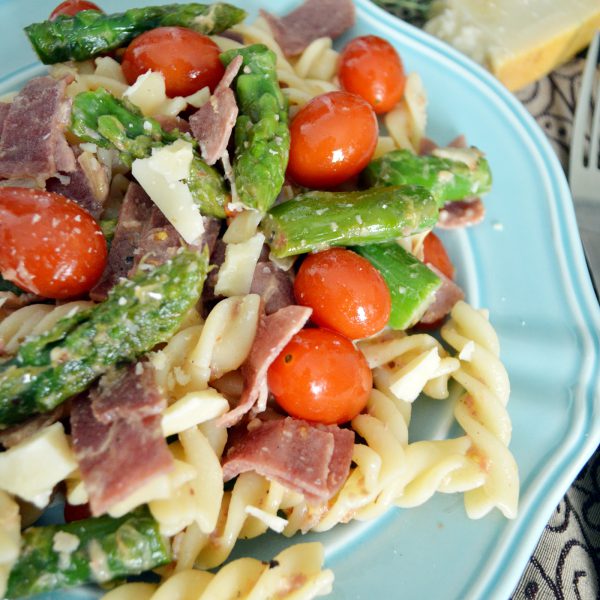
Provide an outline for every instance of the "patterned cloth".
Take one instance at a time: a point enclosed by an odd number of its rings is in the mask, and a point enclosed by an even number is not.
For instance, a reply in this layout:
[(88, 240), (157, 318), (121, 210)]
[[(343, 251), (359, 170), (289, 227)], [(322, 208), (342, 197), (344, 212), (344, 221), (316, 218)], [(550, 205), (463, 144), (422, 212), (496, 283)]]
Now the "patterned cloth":
[[(584, 600), (597, 600), (600, 595), (600, 449), (595, 454), (581, 472), (552, 515), (513, 595), (513, 600), (579, 599)], [(585, 59), (580, 56), (539, 81), (520, 91), (516, 94), (546, 133), (564, 168), (567, 169), (574, 113)]]
[[(544, 530), (539, 541), (510, 600), (600, 600), (600, 448), (579, 474), (555, 510)], [(541, 80), (519, 91), (516, 95), (547, 135), (563, 166), (567, 171), (574, 113), (585, 59), (580, 55)], [(416, 26), (422, 26), (430, 0), (415, 0), (412, 9), (400, 9), (393, 0), (375, 0), (381, 7)]]

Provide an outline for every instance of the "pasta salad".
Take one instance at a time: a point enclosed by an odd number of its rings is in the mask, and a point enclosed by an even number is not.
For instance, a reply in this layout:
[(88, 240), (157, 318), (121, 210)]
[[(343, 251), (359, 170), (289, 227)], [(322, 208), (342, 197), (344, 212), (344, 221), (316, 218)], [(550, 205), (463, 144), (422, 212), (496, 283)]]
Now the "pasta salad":
[[(48, 71), (0, 101), (0, 541), (0, 597), (19, 598), (89, 583), (102, 584), (107, 600), (175, 598), (192, 589), (196, 598), (312, 598), (332, 591), (334, 575), (324, 567), (323, 545), (298, 541), (298, 534), (326, 531), (342, 523), (374, 519), (393, 507), (411, 508), (437, 493), (463, 493), (467, 515), (477, 520), (497, 508), (507, 519), (516, 517), (519, 490), (518, 469), (510, 451), (509, 380), (501, 361), (498, 338), (485, 311), (469, 306), (455, 280), (453, 264), (433, 229), (475, 226), (483, 219), (492, 176), (483, 152), (458, 138), (442, 148), (426, 137), (427, 101), (425, 84), (385, 39), (368, 34), (333, 45), (355, 22), (351, 0), (307, 0), (285, 17), (262, 12), (251, 23), (242, 8), (223, 3), (150, 6), (108, 15), (88, 0), (66, 0), (43, 22), (26, 26), (25, 33)], [(449, 403), (462, 434), (456, 438), (411, 441), (411, 407), (423, 396)], [(261, 536), (268, 530), (296, 539), (268, 564), (252, 558), (229, 560), (237, 540)], [(37, 524), (47, 505), (64, 500), (64, 523)], [(145, 581), (123, 582), (144, 573)]]

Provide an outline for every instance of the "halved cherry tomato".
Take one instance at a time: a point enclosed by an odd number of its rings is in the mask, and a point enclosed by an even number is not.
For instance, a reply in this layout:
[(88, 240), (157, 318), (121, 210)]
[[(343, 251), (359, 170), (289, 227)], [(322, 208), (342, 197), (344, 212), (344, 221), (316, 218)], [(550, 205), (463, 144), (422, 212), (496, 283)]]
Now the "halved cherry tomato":
[(126, 79), (131, 86), (139, 76), (150, 70), (161, 72), (165, 79), (167, 95), (171, 97), (190, 95), (207, 85), (212, 92), (224, 74), (224, 68), (219, 59), (220, 49), (209, 37), (183, 27), (160, 27), (148, 31), (135, 38), (125, 51), (121, 66)]
[(333, 248), (312, 255), (308, 255), (301, 265), (294, 282), (294, 290), (297, 302), (313, 309), (311, 318), (317, 324), (339, 332), (351, 339), (365, 338), (378, 332), (388, 323), (391, 307), (390, 292), (382, 276), (370, 262), (352, 251), (341, 248)]
[(398, 54), (392, 45), (382, 38), (371, 35), (356, 38), (349, 42), (340, 55), (339, 70), (338, 74), (341, 86), (346, 90), (359, 95), (369, 102), (377, 114), (384, 114), (393, 108), (403, 96), (406, 82), (406, 78), (402, 62)]
[(288, 169), (289, 176), (299, 184), (313, 188), (330, 188), (342, 183), (360, 172), (370, 161), (376, 147), (378, 135), (378, 126), (376, 116), (369, 104), (357, 95), (342, 91), (335, 91), (318, 96), (305, 105), (296, 115), (290, 126), (291, 142)]
[(49, 21), (53, 21), (60, 15), (69, 16), (73, 16), (84, 10), (94, 10), (99, 12), (103, 12), (97, 5), (86, 0), (66, 0), (59, 4), (52, 12), (49, 17)]
[(423, 249), (424, 253), (424, 258), (423, 262), (432, 264), (447, 277), (450, 279), (454, 279), (454, 267), (440, 239), (432, 232), (431, 232), (425, 237)]
[(304, 329), (294, 336), (268, 370), (268, 386), (278, 404), (289, 414), (295, 417), (326, 424), (343, 423), (349, 421), (363, 409), (367, 402), (372, 386), (372, 373), (363, 354), (346, 338), (335, 332), (323, 329)]
[(92, 288), (103, 272), (107, 257), (106, 241), (96, 221), (82, 208), (62, 195), (35, 189), (12, 187), (0, 188), (0, 271), (3, 277), (28, 291), (45, 297), (59, 299), (79, 296)]

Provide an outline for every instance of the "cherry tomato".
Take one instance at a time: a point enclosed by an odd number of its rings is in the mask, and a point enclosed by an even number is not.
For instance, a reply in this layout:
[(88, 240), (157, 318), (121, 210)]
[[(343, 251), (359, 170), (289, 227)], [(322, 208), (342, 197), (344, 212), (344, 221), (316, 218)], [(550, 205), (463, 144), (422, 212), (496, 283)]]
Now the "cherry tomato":
[(66, 523), (77, 521), (92, 517), (90, 509), (89, 504), (75, 505), (65, 502), (64, 509), (64, 519)]
[(406, 79), (402, 62), (394, 47), (388, 41), (373, 35), (354, 38), (345, 48), (340, 55), (339, 70), (338, 75), (342, 88), (348, 91), (359, 95), (369, 102), (377, 114), (382, 114), (391, 110), (403, 96), (405, 87)]
[(94, 10), (99, 12), (103, 12), (97, 5), (86, 0), (66, 0), (61, 3), (54, 9), (50, 15), (49, 20), (54, 21), (59, 15), (69, 16), (73, 16), (84, 10)]
[(454, 267), (440, 239), (432, 232), (431, 232), (425, 237), (423, 249), (424, 253), (424, 258), (423, 262), (432, 264), (447, 277), (450, 279), (454, 279)]
[(294, 290), (297, 303), (313, 308), (312, 319), (316, 324), (339, 332), (352, 340), (367, 337), (380, 331), (388, 323), (391, 307), (391, 300), (388, 287), (380, 273), (368, 260), (351, 251), (340, 248), (334, 248), (307, 256), (300, 267), (294, 282)]
[(343, 423), (349, 421), (363, 409), (367, 402), (372, 386), (372, 373), (363, 354), (346, 338), (335, 332), (323, 329), (304, 329), (294, 336), (268, 370), (268, 385), (278, 404), (289, 414), (295, 417), (326, 424)]
[(107, 252), (106, 241), (96, 221), (74, 202), (59, 194), (40, 190), (14, 187), (0, 188), (0, 271), (3, 277), (28, 291), (45, 297), (59, 299), (79, 296), (90, 290), (100, 277), (106, 264)]
[(171, 97), (190, 95), (207, 85), (212, 92), (224, 74), (224, 68), (219, 59), (220, 49), (209, 37), (183, 27), (160, 27), (148, 31), (135, 38), (125, 51), (121, 66), (128, 83), (133, 84), (139, 76), (150, 70), (161, 72), (165, 79), (167, 95)]
[(360, 172), (371, 159), (376, 147), (378, 136), (377, 117), (367, 102), (358, 96), (342, 91), (335, 91), (318, 96), (305, 105), (296, 115), (290, 126), (291, 142), (288, 169), (289, 176), (299, 184), (313, 188), (330, 188), (342, 183)]

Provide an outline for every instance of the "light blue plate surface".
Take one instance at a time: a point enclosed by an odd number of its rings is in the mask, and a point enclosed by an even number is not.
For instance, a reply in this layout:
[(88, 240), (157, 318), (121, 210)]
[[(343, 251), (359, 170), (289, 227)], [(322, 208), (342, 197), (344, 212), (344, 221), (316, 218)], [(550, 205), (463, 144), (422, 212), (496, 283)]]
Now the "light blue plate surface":
[[(600, 314), (581, 251), (568, 188), (563, 172), (542, 131), (514, 97), (484, 71), (436, 39), (393, 18), (365, 0), (357, 0), (358, 21), (351, 35), (374, 33), (390, 40), (401, 53), (407, 70), (421, 73), (429, 98), (429, 136), (444, 144), (460, 133), (487, 153), (494, 175), (494, 191), (486, 197), (486, 222), (469, 230), (444, 235), (470, 303), (488, 308), (501, 340), (502, 356), (511, 378), (512, 390), (509, 408), (513, 423), (512, 449), (520, 468), (522, 492), (518, 518), (511, 522), (496, 513), (474, 522), (466, 518), (460, 496), (438, 496), (423, 507), (409, 510), (393, 510), (373, 523), (343, 525), (328, 533), (301, 538), (322, 540), (326, 546), (327, 564), (336, 574), (333, 599), (506, 599), (512, 592), (551, 512), (600, 441), (599, 332)], [(0, 0), (0, 93), (15, 89), (41, 69), (21, 30), (28, 22), (45, 19), (56, 2), (45, 0)], [(448, 435), (448, 414), (427, 403), (415, 412), (412, 432), (415, 439)], [(236, 552), (268, 559), (289, 541), (270, 536), (240, 545)], [(282, 14), (296, 5), (298, 0), (237, 2), (255, 15), (259, 5)], [(79, 590), (45, 597), (73, 599), (95, 598), (95, 591)], [(100, 0), (104, 10), (115, 11), (144, 2)]]

